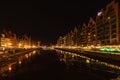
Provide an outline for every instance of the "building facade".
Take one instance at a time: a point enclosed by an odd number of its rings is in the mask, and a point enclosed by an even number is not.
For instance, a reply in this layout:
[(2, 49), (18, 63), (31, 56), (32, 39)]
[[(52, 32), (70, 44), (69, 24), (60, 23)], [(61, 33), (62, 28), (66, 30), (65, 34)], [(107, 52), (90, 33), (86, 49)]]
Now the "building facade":
[(120, 35), (120, 25), (119, 27), (120, 21), (120, 17), (119, 19), (120, 15), (119, 14), (120, 10), (119, 12), (119, 7), (118, 3), (113, 0), (113, 1), (106, 6), (105, 10), (101, 10), (101, 12), (100, 10), (101, 14), (98, 14), (96, 17), (96, 21), (97, 33), (97, 37), (99, 44), (104, 45), (119, 45)]
[[(103, 46), (110, 45), (108, 46), (115, 45), (120, 45), (120, 7), (119, 3), (114, 0), (113, 1), (108, 4), (107, 4), (105, 8), (100, 10), (94, 20), (91, 16), (90, 18), (88, 22), (89, 23), (83, 23), (82, 28), (81, 30), (77, 30), (75, 26), (75, 30), (74, 28), (73, 32), (68, 33), (66, 37), (66, 40), (64, 41), (67, 45), (67, 43), (71, 46), (76, 46), (74, 45), (81, 46), (92, 46), (90, 45), (97, 46)], [(77, 39), (79, 38), (80, 40)], [(78, 34), (79, 32), (79, 36)]]

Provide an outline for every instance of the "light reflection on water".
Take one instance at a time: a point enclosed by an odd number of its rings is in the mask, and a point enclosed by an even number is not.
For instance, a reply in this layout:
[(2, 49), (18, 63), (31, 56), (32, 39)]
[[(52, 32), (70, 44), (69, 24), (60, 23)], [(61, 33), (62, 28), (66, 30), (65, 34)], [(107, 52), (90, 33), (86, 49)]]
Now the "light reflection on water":
[(97, 60), (84, 56), (77, 54), (69, 52), (61, 51), (62, 50), (57, 50), (57, 52), (59, 52), (64, 55), (64, 56), (62, 60), (65, 60), (67, 55), (71, 56), (70, 55), (72, 56), (70, 57), (74, 59), (75, 57), (79, 57), (85, 59), (86, 59), (86, 63), (91, 63), (89, 62), (93, 63), (92, 62), (105, 65), (106, 66), (120, 70), (120, 66), (112, 64), (105, 62), (104, 62)]
[[(82, 67), (87, 66), (88, 72), (92, 72), (93, 70), (95, 71), (100, 70), (112, 73), (119, 75), (120, 73), (120, 66), (115, 65), (104, 62), (102, 62), (98, 60), (92, 59), (88, 57), (73, 53), (63, 51), (59, 50), (56, 51), (59, 53), (57, 53), (59, 57), (60, 61), (64, 61), (68, 66), (70, 65), (74, 65), (74, 63), (74, 62), (78, 62), (80, 63), (75, 63), (76, 64), (79, 66), (79, 64), (84, 64), (81, 68), (82, 70)], [(14, 71), (16, 71), (21, 68), (21, 66), (25, 64), (26, 62), (30, 62), (28, 61), (34, 57), (32, 56), (39, 55), (40, 55), (40, 52), (39, 51), (41, 50), (37, 51), (30, 52), (26, 54), (20, 56), (16, 58), (16, 60), (5, 66), (0, 68), (0, 75), (1, 77), (5, 77), (11, 75), (11, 72), (13, 76)]]
[(99, 70), (109, 72), (115, 74), (120, 75), (120, 66), (118, 65), (111, 64), (109, 63), (97, 60), (84, 56), (74, 53), (62, 51), (60, 50), (55, 50), (59, 53), (60, 61), (64, 61), (67, 65), (68, 63), (69, 65), (70, 61), (77, 61), (77, 62), (89, 64), (89, 69), (95, 70)]
[(12, 67), (11, 65), (8, 65), (8, 69), (11, 73)]
[[(3, 65), (5, 66), (1, 66), (0, 69), (0, 79), (11, 76), (11, 75), (15, 75), (13, 74), (15, 70), (16, 72), (21, 66), (23, 62), (24, 65), (26, 61), (27, 61), (36, 54), (40, 54), (41, 53), (37, 53), (35, 49), (34, 51), (27, 53), (23, 55), (12, 57), (10, 62), (8, 62), (5, 64)], [(38, 52), (39, 52), (39, 51), (38, 50)], [(16, 59), (13, 59), (14, 58)]]

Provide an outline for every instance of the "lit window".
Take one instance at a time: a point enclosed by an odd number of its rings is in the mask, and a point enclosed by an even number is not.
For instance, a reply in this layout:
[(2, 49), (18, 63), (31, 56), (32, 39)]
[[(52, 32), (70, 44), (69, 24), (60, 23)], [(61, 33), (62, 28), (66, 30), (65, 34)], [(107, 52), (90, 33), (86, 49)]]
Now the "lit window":
[(110, 19), (110, 17), (107, 18)]

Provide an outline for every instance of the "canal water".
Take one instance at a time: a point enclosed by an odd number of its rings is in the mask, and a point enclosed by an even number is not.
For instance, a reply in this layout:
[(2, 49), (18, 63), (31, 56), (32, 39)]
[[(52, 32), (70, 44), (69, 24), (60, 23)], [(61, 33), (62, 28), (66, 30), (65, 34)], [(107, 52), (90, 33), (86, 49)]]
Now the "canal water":
[(73, 53), (63, 51), (59, 50), (35, 50), (35, 51), (28, 53), (27, 53), (16, 58), (15, 58), (7, 64), (1, 67), (0, 72), (0, 79), (3, 80), (120, 80), (120, 66), (111, 64), (110, 63), (102, 62), (98, 60), (92, 59), (85, 56), (83, 56)]

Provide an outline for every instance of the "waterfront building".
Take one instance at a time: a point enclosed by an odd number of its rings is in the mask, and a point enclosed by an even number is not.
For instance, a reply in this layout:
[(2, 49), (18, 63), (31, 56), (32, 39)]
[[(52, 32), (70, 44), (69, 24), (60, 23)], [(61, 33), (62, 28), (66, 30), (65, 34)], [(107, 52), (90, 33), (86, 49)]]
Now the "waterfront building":
[(97, 36), (98, 42), (102, 45), (119, 45), (120, 35), (120, 24), (119, 26), (120, 22), (120, 14), (119, 16), (120, 12), (119, 14), (120, 10), (119, 7), (118, 2), (114, 2), (116, 1), (114, 0), (112, 2), (107, 5), (105, 9), (100, 11), (96, 17), (96, 22), (97, 32)]
[(69, 46), (77, 46), (75, 45), (80, 46), (111, 46), (109, 47), (116, 45), (118, 45), (119, 47), (120, 41), (120, 7), (119, 3), (115, 0), (113, 0), (113, 1), (108, 4), (107, 4), (105, 8), (100, 10), (96, 16), (95, 18), (90, 17), (89, 21), (87, 22), (89, 23), (83, 23), (81, 30), (78, 30), (75, 26), (75, 29), (63, 37), (63, 39), (64, 37), (63, 42), (61, 38), (62, 45), (64, 42), (64, 45)]

